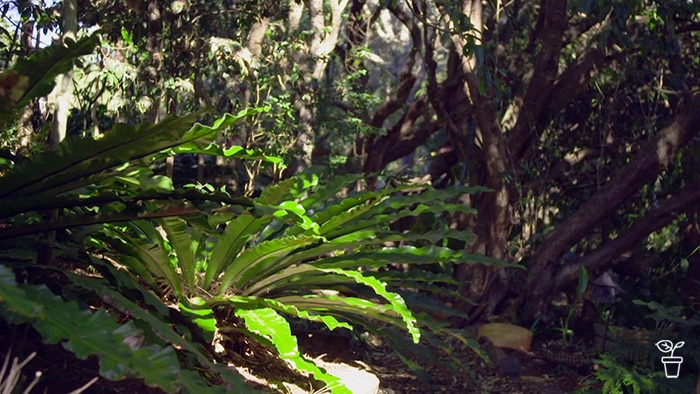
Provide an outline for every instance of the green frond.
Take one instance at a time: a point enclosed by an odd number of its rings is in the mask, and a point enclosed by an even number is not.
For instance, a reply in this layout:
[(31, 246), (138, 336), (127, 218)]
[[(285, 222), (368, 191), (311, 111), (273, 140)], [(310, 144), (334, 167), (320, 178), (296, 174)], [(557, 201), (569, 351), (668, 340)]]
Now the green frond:
[(257, 218), (249, 213), (244, 213), (228, 222), (224, 231), (221, 235), (217, 237), (217, 242), (209, 257), (204, 279), (203, 284), (203, 288), (210, 288), (212, 281), (220, 275), (233, 261), (235, 257), (239, 255), (245, 245), (249, 241), (272, 220), (270, 217)]
[[(11, 321), (29, 321), (42, 336), (44, 342), (52, 344), (61, 342), (65, 348), (81, 359), (94, 355), (98, 357), (100, 365), (100, 375), (111, 380), (117, 380), (130, 376), (142, 377), (147, 384), (159, 387), (168, 392), (176, 392), (184, 389), (205, 393), (225, 393), (224, 387), (211, 387), (195, 372), (180, 369), (179, 361), (172, 346), (142, 345), (143, 333), (133, 323), (117, 324), (108, 313), (101, 309), (96, 311), (79, 308), (76, 302), (67, 302), (55, 295), (43, 285), (17, 285), (10, 269), (0, 264), (0, 315)], [(245, 389), (241, 383), (242, 379), (238, 377), (239, 387)], [(136, 305), (136, 310), (143, 310)], [(120, 296), (119, 293), (109, 294)]]
[(278, 300), (267, 298), (263, 298), (252, 296), (230, 296), (222, 299), (216, 297), (211, 299), (211, 303), (227, 302), (232, 304), (237, 307), (253, 308), (260, 307), (267, 307), (272, 308), (279, 312), (285, 313), (289, 315), (298, 317), (310, 321), (318, 322), (322, 323), (331, 330), (341, 327), (352, 330), (353, 326), (343, 321), (339, 321), (333, 315), (310, 313), (305, 310), (298, 308), (292, 304), (279, 302)]
[(223, 294), (232, 286), (240, 291), (248, 287), (256, 277), (261, 277), (265, 274), (269, 275), (286, 267), (278, 265), (279, 260), (299, 248), (313, 244), (321, 239), (319, 236), (311, 235), (303, 235), (301, 236), (295, 236), (279, 238), (263, 242), (242, 252), (225, 271), (220, 279), (221, 283), (218, 292), (219, 295)]
[(374, 277), (370, 276), (365, 276), (357, 271), (350, 271), (337, 268), (328, 268), (322, 269), (318, 269), (324, 272), (329, 272), (352, 278), (358, 283), (372, 288), (377, 294), (389, 302), (393, 311), (400, 315), (404, 322), (407, 330), (416, 344), (420, 339), (420, 331), (416, 324), (416, 319), (408, 308), (404, 300), (399, 294), (386, 290), (386, 283), (381, 281)]
[(323, 381), (327, 384), (327, 388), (331, 393), (346, 394), (352, 394), (350, 390), (336, 377), (325, 372), (312, 362), (307, 360), (300, 354), (296, 338), (291, 332), (290, 326), (286, 319), (281, 316), (272, 308), (264, 308), (246, 309), (240, 307), (236, 309), (236, 315), (244, 319), (248, 329), (258, 334), (269, 338), (282, 358), (292, 363), (298, 370), (309, 372), (316, 378)]

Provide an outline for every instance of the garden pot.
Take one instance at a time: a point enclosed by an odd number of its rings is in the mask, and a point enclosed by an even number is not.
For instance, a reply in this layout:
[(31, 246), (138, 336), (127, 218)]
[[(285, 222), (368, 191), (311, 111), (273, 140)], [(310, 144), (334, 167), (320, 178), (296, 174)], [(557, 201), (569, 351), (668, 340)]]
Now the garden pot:
[(675, 356), (671, 356), (667, 357), (662, 357), (661, 360), (664, 366), (666, 378), (678, 378), (680, 373), (680, 368), (683, 361), (683, 357)]

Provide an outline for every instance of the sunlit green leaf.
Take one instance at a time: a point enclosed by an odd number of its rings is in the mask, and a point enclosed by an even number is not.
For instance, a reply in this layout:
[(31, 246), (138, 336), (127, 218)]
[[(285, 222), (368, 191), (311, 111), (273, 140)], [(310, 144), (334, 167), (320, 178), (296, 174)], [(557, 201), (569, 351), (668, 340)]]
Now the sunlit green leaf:
[(341, 383), (339, 378), (326, 373), (313, 363), (305, 359), (300, 355), (296, 339), (291, 333), (289, 323), (272, 308), (263, 308), (249, 309), (237, 308), (236, 315), (244, 319), (249, 329), (261, 335), (269, 337), (282, 358), (294, 364), (298, 370), (305, 371), (312, 373), (314, 377), (327, 383), (327, 388), (333, 393), (346, 394), (351, 394), (350, 390)]

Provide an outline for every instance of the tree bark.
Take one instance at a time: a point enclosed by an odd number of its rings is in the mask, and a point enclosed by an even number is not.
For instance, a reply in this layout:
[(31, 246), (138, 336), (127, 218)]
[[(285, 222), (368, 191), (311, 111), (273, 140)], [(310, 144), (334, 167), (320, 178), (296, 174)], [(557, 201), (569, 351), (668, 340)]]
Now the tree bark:
[(685, 305), (697, 310), (700, 306), (700, 208), (700, 204), (696, 203), (693, 207), (689, 208), (686, 213), (687, 217), (682, 241), (683, 250), (688, 261), (688, 266), (681, 289), (682, 298)]
[[(31, 119), (34, 113), (31, 105), (27, 105), (23, 110), (19, 120), (17, 133), (19, 142), (15, 155), (22, 156), (28, 155), (34, 134), (34, 128)], [(34, 20), (28, 18), (20, 27), (21, 34), (20, 39), (20, 56), (28, 56), (34, 51), (32, 39), (34, 28)], [(18, 1), (18, 10), (22, 11), (31, 4), (25, 0), (23, 1)], [(7, 64), (12, 60), (8, 57)]]
[(581, 268), (584, 267), (589, 271), (599, 270), (607, 266), (617, 257), (624, 253), (633, 249), (643, 239), (653, 232), (661, 229), (669, 224), (682, 213), (700, 203), (700, 185), (694, 184), (685, 188), (633, 224), (626, 232), (583, 257), (562, 267), (557, 272), (554, 278), (553, 289), (560, 289), (576, 280)]

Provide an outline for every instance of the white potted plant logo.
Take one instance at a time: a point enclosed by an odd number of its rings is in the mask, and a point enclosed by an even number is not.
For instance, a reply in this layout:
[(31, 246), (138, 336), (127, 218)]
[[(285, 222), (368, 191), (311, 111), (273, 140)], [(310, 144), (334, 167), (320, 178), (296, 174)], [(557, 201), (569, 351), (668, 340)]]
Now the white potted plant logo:
[(683, 361), (683, 357), (674, 357), (673, 354), (675, 350), (683, 346), (685, 342), (681, 341), (675, 344), (669, 340), (661, 340), (655, 344), (659, 350), (664, 353), (669, 353), (670, 351), (670, 356), (662, 357), (661, 360), (664, 366), (666, 378), (678, 378), (680, 373), (680, 367)]

